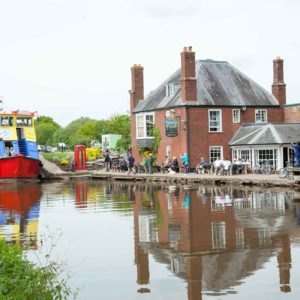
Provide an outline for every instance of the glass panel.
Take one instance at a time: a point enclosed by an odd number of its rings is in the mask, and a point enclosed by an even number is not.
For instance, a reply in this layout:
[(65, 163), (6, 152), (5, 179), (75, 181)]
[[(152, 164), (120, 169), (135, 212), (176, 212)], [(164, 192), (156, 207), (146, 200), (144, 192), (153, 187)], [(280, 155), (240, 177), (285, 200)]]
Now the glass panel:
[(145, 137), (144, 122), (144, 115), (140, 115), (136, 117), (137, 131), (137, 138), (141, 138)]
[(209, 131), (212, 132), (216, 132), (221, 131), (221, 116), (220, 111), (209, 111)]
[(234, 110), (233, 111), (233, 123), (239, 123), (240, 121), (240, 110), (236, 109)]
[(265, 110), (256, 110), (255, 115), (255, 122), (258, 123), (266, 123), (267, 121), (267, 111)]
[(266, 161), (269, 161), (272, 166), (276, 169), (277, 169), (277, 149), (264, 149), (260, 150), (255, 150), (255, 158), (256, 162), (259, 162), (260, 164)]
[(2, 126), (12, 126), (13, 124), (13, 117), (10, 117), (4, 116), (0, 118), (1, 127)]
[(210, 162), (212, 162), (216, 159), (218, 158), (222, 158), (222, 147), (220, 146), (211, 146), (210, 149)]
[(18, 126), (22, 126), (31, 127), (32, 125), (32, 118), (24, 117), (17, 117), (16, 121), (16, 125)]
[(154, 124), (153, 119), (153, 115), (146, 115), (146, 133), (147, 137), (152, 137), (153, 135), (153, 130)]

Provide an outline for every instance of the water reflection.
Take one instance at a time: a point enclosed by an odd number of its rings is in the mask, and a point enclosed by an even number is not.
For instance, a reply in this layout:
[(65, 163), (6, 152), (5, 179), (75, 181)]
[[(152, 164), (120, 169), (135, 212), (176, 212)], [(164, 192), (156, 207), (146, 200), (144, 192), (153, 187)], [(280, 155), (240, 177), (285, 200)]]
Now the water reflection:
[[(152, 187), (135, 192), (136, 203), (134, 208), (135, 248), (135, 259), (137, 266), (137, 284), (150, 284), (149, 263), (148, 254), (152, 255), (156, 260), (167, 265), (173, 273), (187, 281), (188, 299), (201, 299), (202, 294), (211, 294), (232, 293), (234, 286), (239, 284), (243, 279), (262, 267), (265, 262), (272, 256), (277, 255), (280, 290), (285, 293), (291, 291), (290, 280), (291, 259), (290, 236), (297, 225), (293, 217), (294, 210), (298, 214), (299, 210), (293, 202), (293, 192), (277, 192), (254, 190), (237, 190), (230, 188), (203, 187), (194, 189), (172, 186), (166, 191)], [(155, 211), (156, 217), (151, 214), (149, 208)]]
[(4, 239), (8, 242), (19, 244), (28, 243), (33, 249), (37, 249), (37, 241), (38, 221), (40, 206), (39, 200), (41, 196), (41, 190), (39, 185), (33, 184), (0, 184), (0, 238)]
[[(244, 284), (251, 275), (264, 268), (267, 262), (276, 257), (277, 265), (271, 272), (278, 274), (276, 286), (279, 293), (293, 292), (291, 272), (293, 257), (292, 247), (300, 245), (300, 193), (296, 191), (249, 188), (237, 189), (232, 187), (166, 186), (141, 184), (115, 183), (106, 183), (90, 181), (73, 182), (66, 182), (43, 185), (43, 198), (40, 185), (12, 186), (0, 186), (0, 236), (9, 241), (19, 243), (25, 240), (30, 241), (33, 247), (37, 247), (37, 232), (41, 198), (41, 214), (56, 215), (51, 218), (52, 222), (62, 210), (69, 218), (63, 217), (60, 222), (69, 219), (61, 226), (68, 226), (69, 231), (73, 230), (72, 237), (79, 240), (84, 238), (85, 244), (96, 246), (95, 235), (99, 236), (99, 228), (106, 226), (108, 232), (110, 228), (107, 215), (95, 218), (92, 214), (111, 212), (118, 217), (126, 216), (132, 225), (131, 245), (134, 245), (134, 254), (131, 248), (126, 249), (127, 256), (134, 255), (134, 270), (136, 278), (132, 280), (136, 297), (142, 297), (145, 293), (153, 297), (157, 291), (155, 273), (152, 269), (154, 263), (165, 266), (172, 278), (178, 278), (187, 288), (186, 298), (190, 300), (199, 300), (205, 295), (237, 294), (238, 286)], [(117, 241), (120, 228), (114, 227), (114, 233), (109, 234), (101, 241), (109, 253), (120, 245)], [(119, 273), (110, 272), (111, 280), (117, 286), (125, 278), (119, 278)], [(94, 274), (103, 270), (101, 252), (97, 252), (98, 265), (97, 271), (89, 269)], [(76, 258), (80, 262), (84, 251), (78, 251)], [(101, 289), (105, 288), (99, 282), (95, 285)], [(118, 270), (119, 266), (114, 266), (108, 269)], [(84, 278), (89, 278), (89, 274), (85, 274)], [(124, 299), (133, 299), (131, 295)], [(87, 292), (86, 297), (93, 297)], [(86, 222), (87, 229), (82, 228)]]

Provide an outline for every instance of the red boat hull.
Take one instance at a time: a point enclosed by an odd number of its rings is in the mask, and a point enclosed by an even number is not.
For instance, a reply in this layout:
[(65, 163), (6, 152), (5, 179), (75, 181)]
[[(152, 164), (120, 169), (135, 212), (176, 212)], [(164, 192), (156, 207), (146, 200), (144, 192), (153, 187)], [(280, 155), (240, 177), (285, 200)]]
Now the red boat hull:
[(15, 178), (30, 178), (35, 179), (33, 178), (38, 178), (39, 172), (39, 160), (27, 157), (19, 156), (15, 156), (13, 157), (1, 158), (0, 161), (0, 179)]

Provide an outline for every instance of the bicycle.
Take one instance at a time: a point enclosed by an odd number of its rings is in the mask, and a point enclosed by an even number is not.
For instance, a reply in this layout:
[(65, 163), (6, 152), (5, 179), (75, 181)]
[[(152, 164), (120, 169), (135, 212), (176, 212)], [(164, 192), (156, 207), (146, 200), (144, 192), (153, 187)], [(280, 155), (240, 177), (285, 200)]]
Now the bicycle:
[(290, 164), (288, 164), (287, 167), (286, 167), (279, 169), (278, 174), (279, 177), (282, 178), (286, 178), (290, 180), (293, 179), (292, 168), (294, 167)]
[(266, 160), (268, 161), (256, 162), (253, 168), (253, 172), (256, 174), (258, 174), (260, 173), (269, 175), (270, 174), (273, 172), (273, 167), (270, 162), (270, 161)]

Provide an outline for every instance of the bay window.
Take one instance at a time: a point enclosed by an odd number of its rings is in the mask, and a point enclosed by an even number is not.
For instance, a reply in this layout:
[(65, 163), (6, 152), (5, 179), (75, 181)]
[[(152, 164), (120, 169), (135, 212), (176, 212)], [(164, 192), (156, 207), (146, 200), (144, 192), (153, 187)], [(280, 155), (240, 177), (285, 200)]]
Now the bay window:
[(140, 114), (136, 115), (136, 138), (148, 138), (153, 136), (154, 118), (154, 114), (152, 113), (146, 113), (144, 114)]

